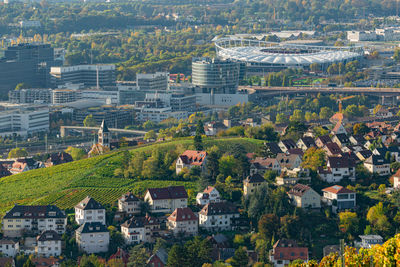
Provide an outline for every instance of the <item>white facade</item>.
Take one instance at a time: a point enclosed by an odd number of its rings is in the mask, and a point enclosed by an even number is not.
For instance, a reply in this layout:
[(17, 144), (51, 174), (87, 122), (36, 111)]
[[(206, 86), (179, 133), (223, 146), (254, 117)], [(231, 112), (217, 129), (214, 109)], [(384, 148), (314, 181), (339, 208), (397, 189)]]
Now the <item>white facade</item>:
[(347, 31), (347, 40), (351, 41), (350, 42), (369, 41), (376, 41), (377, 39), (377, 35), (375, 32), (371, 31)]
[(118, 211), (123, 212), (124, 212), (127, 214), (137, 214), (141, 212), (140, 206), (140, 202), (139, 200), (135, 201), (130, 201), (130, 200), (126, 198), (128, 197), (125, 195), (119, 199), (118, 200)]
[(165, 213), (169, 212), (173, 212), (176, 208), (180, 208), (187, 207), (187, 198), (175, 199), (157, 199), (153, 200), (150, 195), (149, 193), (146, 193), (144, 200), (149, 203), (153, 212), (158, 212), (160, 213), (165, 212)]
[(370, 163), (364, 162), (364, 167), (371, 173), (376, 173), (381, 176), (390, 175), (390, 164), (375, 165)]
[(62, 248), (61, 241), (61, 236), (60, 236), (56, 233), (52, 231), (47, 231), (38, 236), (37, 240), (37, 244), (35, 249), (35, 253), (40, 257), (57, 257), (61, 255)]
[(233, 106), (239, 103), (246, 103), (249, 101), (248, 98), (248, 94), (239, 93), (237, 94), (222, 94), (200, 93), (196, 93), (196, 103), (200, 105), (217, 106)]
[(172, 111), (171, 107), (154, 108), (146, 107), (143, 107), (139, 108), (135, 108), (136, 114), (136, 119), (140, 122), (152, 121), (158, 123), (159, 123), (166, 119), (170, 118), (174, 118), (178, 120), (185, 119), (189, 118), (188, 117), (188, 112), (186, 111)]
[(19, 242), (12, 241), (12, 240), (3, 239), (1, 240), (0, 241), (0, 253), (7, 257), (15, 257), (19, 252)]
[(103, 224), (105, 224), (105, 209), (95, 210), (87, 210), (79, 209), (75, 208), (75, 220), (77, 224), (83, 224), (87, 222), (99, 222)]
[(220, 194), (216, 188), (212, 187), (207, 187), (203, 192), (199, 192), (196, 197), (196, 203), (200, 205), (205, 205), (212, 202), (219, 202), (221, 201), (221, 197)]
[(7, 136), (15, 134), (25, 136), (31, 133), (49, 131), (49, 110), (47, 107), (29, 108), (22, 107), (3, 111), (0, 112), (0, 136)]
[(89, 254), (107, 252), (108, 250), (110, 240), (109, 233), (106, 228), (98, 223), (86, 223), (80, 227), (76, 232), (76, 241), (79, 249)]
[(168, 220), (167, 224), (168, 230), (173, 231), (171, 232), (175, 235), (178, 235), (179, 233), (183, 233), (186, 235), (193, 235), (191, 236), (197, 235), (198, 231), (198, 222), (197, 218), (194, 220), (176, 221)]
[(127, 245), (138, 244), (145, 241), (146, 235), (145, 227), (143, 225), (135, 228), (131, 228), (123, 226), (121, 226), (121, 232), (125, 240), (125, 242)]
[(209, 231), (232, 230), (232, 219), (235, 218), (239, 218), (239, 213), (231, 214), (211, 215), (203, 215), (199, 213), (199, 226)]

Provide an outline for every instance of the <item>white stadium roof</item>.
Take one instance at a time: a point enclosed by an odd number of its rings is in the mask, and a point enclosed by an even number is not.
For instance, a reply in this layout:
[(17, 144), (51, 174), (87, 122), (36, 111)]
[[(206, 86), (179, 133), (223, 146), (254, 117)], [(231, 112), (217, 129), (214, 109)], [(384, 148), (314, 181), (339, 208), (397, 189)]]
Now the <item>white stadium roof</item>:
[[(239, 44), (236, 46), (228, 46), (220, 45), (216, 41), (218, 56), (224, 59), (229, 59), (237, 61), (276, 65), (297, 66), (306, 66), (314, 63), (325, 64), (352, 60), (362, 55), (360, 51), (348, 49), (319, 46), (296, 45), (286, 44), (280, 44), (268, 47), (260, 46), (256, 44), (248, 46), (242, 46)], [(308, 50), (304, 53), (290, 53), (290, 51), (296, 49)], [(281, 53), (278, 51), (273, 51), (277, 49), (281, 51), (287, 49), (286, 53)]]

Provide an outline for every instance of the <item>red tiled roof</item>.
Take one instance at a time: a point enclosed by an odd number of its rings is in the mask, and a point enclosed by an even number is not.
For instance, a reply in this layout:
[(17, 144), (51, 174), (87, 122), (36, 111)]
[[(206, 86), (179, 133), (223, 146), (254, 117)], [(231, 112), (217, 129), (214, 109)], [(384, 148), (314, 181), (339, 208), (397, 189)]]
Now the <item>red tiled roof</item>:
[(308, 248), (304, 247), (278, 247), (274, 249), (274, 260), (287, 260), (292, 261), (297, 259), (306, 260), (308, 259)]
[(177, 208), (168, 218), (169, 221), (197, 221), (197, 217), (190, 208), (186, 207), (184, 208)]
[(215, 188), (211, 186), (207, 186), (205, 190), (204, 189), (203, 193), (207, 193), (210, 194)]
[(185, 164), (196, 165), (200, 166), (203, 164), (208, 152), (204, 151), (186, 150), (185, 152), (180, 155), (180, 157), (183, 163)]
[(297, 184), (289, 190), (288, 193), (289, 194), (302, 197), (304, 194), (305, 193), (311, 189), (309, 186), (301, 184)]
[(339, 185), (335, 185), (327, 188), (322, 189), (323, 192), (329, 192), (335, 194), (353, 193), (355, 193), (355, 192), (344, 187)]

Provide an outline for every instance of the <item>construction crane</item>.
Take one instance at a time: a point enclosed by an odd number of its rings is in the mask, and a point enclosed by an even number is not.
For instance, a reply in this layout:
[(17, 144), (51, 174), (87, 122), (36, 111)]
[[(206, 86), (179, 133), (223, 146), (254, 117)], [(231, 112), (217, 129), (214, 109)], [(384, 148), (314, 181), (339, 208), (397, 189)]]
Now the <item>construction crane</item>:
[(342, 101), (354, 98), (355, 97), (357, 96), (353, 95), (351, 96), (349, 96), (340, 98), (337, 100), (339, 104), (339, 113), (342, 113)]

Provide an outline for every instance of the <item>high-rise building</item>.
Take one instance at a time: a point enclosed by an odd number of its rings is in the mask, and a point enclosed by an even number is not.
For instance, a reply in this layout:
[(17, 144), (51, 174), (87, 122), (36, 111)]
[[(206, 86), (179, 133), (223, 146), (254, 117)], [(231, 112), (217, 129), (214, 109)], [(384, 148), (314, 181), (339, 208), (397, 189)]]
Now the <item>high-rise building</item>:
[(61, 85), (70, 84), (84, 84), (85, 87), (95, 87), (114, 86), (116, 83), (116, 78), (115, 65), (110, 64), (108, 65), (78, 65), (74, 66), (52, 67), (50, 72), (51, 78), (52, 86), (56, 87)]
[(136, 79), (136, 84), (140, 91), (166, 91), (168, 88), (169, 73), (165, 72), (155, 72), (157, 73), (149, 74), (137, 74)]
[(15, 46), (11, 46), (7, 48), (4, 53), (4, 57), (0, 59), (0, 95), (6, 96), (8, 91), (13, 90), (18, 83), (25, 83), (32, 87), (49, 87), (50, 83), (50, 77), (49, 72), (51, 67), (55, 65), (54, 58), (54, 49), (48, 44), (20, 44)]
[(201, 93), (226, 94), (232, 94), (236, 93), (238, 87), (239, 81), (240, 71), (240, 67), (239, 63), (227, 60), (214, 59), (208, 58), (193, 58), (192, 63), (192, 82), (196, 87), (196, 92)]

